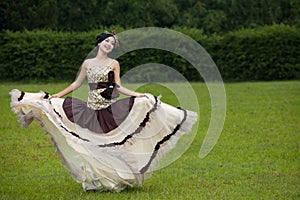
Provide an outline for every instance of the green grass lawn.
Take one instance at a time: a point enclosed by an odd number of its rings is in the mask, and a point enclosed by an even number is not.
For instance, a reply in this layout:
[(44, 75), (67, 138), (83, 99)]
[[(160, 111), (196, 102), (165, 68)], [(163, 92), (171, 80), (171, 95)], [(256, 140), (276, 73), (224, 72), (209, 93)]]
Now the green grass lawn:
[[(0, 84), (0, 139), (1, 164), (0, 179), (0, 199), (142, 199), (279, 199), (300, 199), (300, 82), (296, 81), (282, 82), (234, 83), (225, 85), (227, 98), (227, 114), (223, 131), (215, 148), (203, 160), (198, 157), (199, 151), (204, 137), (208, 128), (210, 117), (210, 99), (205, 84), (194, 82), (193, 87), (197, 92), (201, 114), (198, 132), (192, 144), (182, 157), (167, 167), (154, 172), (151, 178), (146, 180), (141, 188), (130, 188), (120, 193), (104, 192), (84, 192), (80, 184), (74, 181), (62, 164), (60, 156), (55, 153), (50, 137), (44, 131), (37, 122), (30, 125), (28, 129), (22, 128), (18, 122), (16, 117), (11, 111), (9, 106), (10, 100), (8, 93), (11, 89), (18, 88), (22, 90), (36, 92), (42, 90), (54, 93), (64, 88), (68, 84), (28, 84), (4, 83)], [(161, 100), (172, 101), (166, 94)]]

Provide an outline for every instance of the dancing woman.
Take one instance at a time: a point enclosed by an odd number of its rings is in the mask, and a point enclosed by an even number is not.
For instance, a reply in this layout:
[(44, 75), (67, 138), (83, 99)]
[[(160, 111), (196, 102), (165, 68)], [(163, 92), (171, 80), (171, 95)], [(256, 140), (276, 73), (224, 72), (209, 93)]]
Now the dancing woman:
[[(168, 151), (175, 147), (178, 140), (183, 134), (189, 132), (197, 119), (197, 113), (174, 107), (160, 101), (160, 98), (149, 94), (139, 93), (128, 89), (122, 86), (120, 76), (120, 66), (117, 60), (110, 58), (109, 55), (119, 42), (115, 34), (103, 33), (96, 37), (97, 55), (93, 58), (84, 61), (77, 79), (65, 89), (53, 95), (44, 92), (34, 93), (23, 92), (15, 89), (10, 92), (12, 101), (10, 106), (19, 118), (23, 126), (28, 126), (34, 119), (38, 120), (51, 136), (56, 147), (63, 159), (64, 164), (77, 182), (82, 183), (84, 190), (103, 190), (120, 191), (129, 186), (140, 185), (151, 173)], [(62, 98), (80, 87), (87, 77), (90, 89), (87, 102), (71, 97)], [(119, 93), (125, 94), (128, 98), (118, 99)]]

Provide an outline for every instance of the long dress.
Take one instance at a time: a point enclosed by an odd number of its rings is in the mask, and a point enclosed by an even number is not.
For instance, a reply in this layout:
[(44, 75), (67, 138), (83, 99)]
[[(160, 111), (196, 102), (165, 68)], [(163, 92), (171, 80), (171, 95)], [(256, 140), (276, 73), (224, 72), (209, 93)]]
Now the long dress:
[(89, 66), (87, 70), (87, 77), (90, 88), (87, 102), (72, 97), (48, 99), (49, 94), (44, 92), (34, 93), (25, 92), (15, 89), (10, 92), (11, 98), (11, 108), (18, 117), (22, 125), (26, 128), (34, 119), (38, 120), (45, 129), (51, 136), (56, 147), (61, 156), (65, 166), (76, 181), (82, 184), (84, 190), (101, 190), (120, 191), (129, 186), (140, 186), (146, 178), (150, 177), (151, 173), (168, 151), (175, 147), (178, 140), (184, 133), (188, 133), (197, 119), (197, 113), (187, 110), (176, 108), (168, 104), (161, 102), (159, 98), (148, 93), (148, 97), (137, 98), (131, 97), (120, 99), (113, 98), (111, 91), (109, 97), (103, 95), (111, 87), (115, 87), (113, 80), (109, 80), (113, 69), (109, 66), (105, 67)]

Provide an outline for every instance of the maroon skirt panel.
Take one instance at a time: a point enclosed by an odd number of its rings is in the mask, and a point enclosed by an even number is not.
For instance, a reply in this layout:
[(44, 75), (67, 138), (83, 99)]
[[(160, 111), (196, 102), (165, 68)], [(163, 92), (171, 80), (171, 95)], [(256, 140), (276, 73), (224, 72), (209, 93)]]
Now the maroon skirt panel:
[(63, 109), (68, 119), (72, 122), (77, 124), (83, 128), (86, 128), (94, 132), (99, 133), (106, 133), (116, 128), (125, 120), (129, 113), (134, 103), (134, 97), (127, 98), (118, 100), (106, 108), (99, 110), (94, 110), (88, 107), (87, 108), (87, 103), (77, 98), (67, 97), (63, 103)]

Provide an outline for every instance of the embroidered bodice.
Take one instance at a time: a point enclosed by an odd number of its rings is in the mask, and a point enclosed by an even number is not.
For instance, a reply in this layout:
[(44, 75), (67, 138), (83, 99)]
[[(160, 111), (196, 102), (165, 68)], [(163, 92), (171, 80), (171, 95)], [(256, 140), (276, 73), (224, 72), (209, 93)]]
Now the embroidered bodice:
[[(108, 73), (113, 70), (111, 66), (98, 66), (88, 65), (86, 71), (88, 82), (89, 83), (107, 82), (108, 80)], [(111, 100), (103, 98), (100, 93), (104, 91), (105, 89), (106, 88), (102, 88), (100, 89), (90, 90), (89, 93), (87, 105), (90, 108), (97, 110), (105, 108), (112, 104), (116, 100), (112, 99)]]

